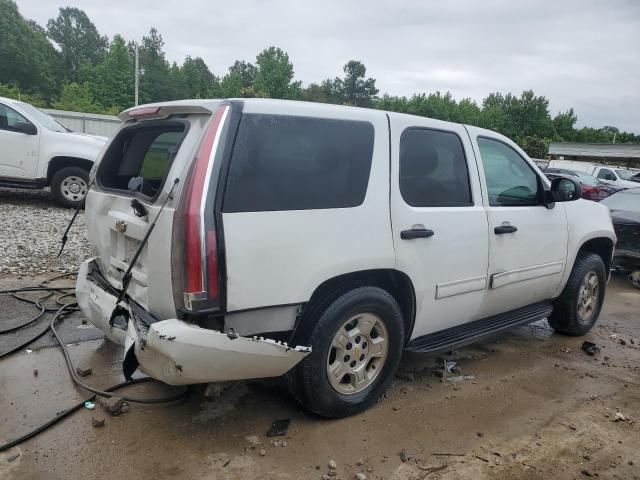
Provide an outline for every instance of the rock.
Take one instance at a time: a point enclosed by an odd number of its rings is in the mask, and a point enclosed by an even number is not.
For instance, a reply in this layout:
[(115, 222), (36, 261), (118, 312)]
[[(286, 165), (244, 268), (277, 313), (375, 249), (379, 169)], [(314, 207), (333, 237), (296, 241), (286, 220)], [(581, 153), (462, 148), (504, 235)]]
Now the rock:
[(613, 420), (615, 422), (626, 421), (626, 417), (620, 412), (616, 412)]
[(130, 405), (128, 403), (124, 402), (120, 410), (120, 413), (125, 413), (129, 411), (130, 407)]
[(333, 470), (337, 468), (337, 466), (336, 462), (332, 459), (328, 461), (328, 467)]
[(33, 375), (36, 376), (38, 376), (38, 369), (34, 369), (33, 371)]
[(266, 456), (266, 452), (267, 453), (265, 449), (260, 449), (259, 453), (261, 457), (262, 456)]
[(261, 444), (261, 442), (258, 436), (254, 435), (250, 435), (252, 436), (247, 436), (246, 439), (250, 445), (252, 450), (253, 449), (254, 449)]
[(588, 460), (590, 460), (591, 459), (589, 454), (586, 451), (583, 455), (583, 459)]
[(363, 458), (359, 458), (357, 462), (356, 463), (357, 466), (361, 466), (364, 465), (365, 462)]
[(594, 475), (590, 470), (586, 469), (582, 469), (581, 472), (584, 475), (590, 477), (594, 476)]
[(93, 417), (92, 420), (92, 426), (97, 428), (102, 427), (105, 425), (105, 419), (102, 417)]
[(367, 480), (367, 475), (361, 472), (357, 472), (355, 477), (356, 477), (357, 480)]
[(92, 374), (92, 368), (90, 367), (77, 367), (76, 370), (77, 374), (82, 377), (85, 377)]
[(627, 465), (634, 465), (634, 464), (633, 460), (629, 459), (627, 463), (629, 464)]
[(402, 449), (399, 454), (400, 459), (402, 462), (406, 462), (410, 457), (406, 451), (405, 449)]
[(334, 479), (337, 477), (337, 472), (334, 470), (330, 470), (327, 475), (331, 478)]
[(125, 401), (120, 397), (114, 396), (108, 398), (104, 397), (100, 397), (99, 401), (104, 410), (114, 416), (118, 416)]

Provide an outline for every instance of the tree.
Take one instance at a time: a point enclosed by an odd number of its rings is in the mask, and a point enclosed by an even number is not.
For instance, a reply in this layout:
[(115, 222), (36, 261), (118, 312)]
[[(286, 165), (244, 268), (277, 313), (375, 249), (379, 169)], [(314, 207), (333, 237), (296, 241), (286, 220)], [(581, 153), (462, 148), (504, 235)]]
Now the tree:
[(366, 74), (366, 67), (362, 62), (355, 60), (350, 60), (343, 68), (345, 75), (344, 79), (336, 79), (336, 83), (343, 98), (343, 103), (354, 106), (370, 106), (378, 90), (375, 86), (375, 79), (371, 78), (365, 78)]
[(340, 86), (335, 80), (327, 79), (319, 84), (313, 83), (309, 84), (309, 86), (302, 90), (302, 99), (306, 101), (315, 102), (337, 104), (342, 104), (343, 100), (342, 91), (340, 90)]
[(189, 56), (187, 56), (181, 69), (182, 83), (184, 90), (182, 93), (183, 98), (206, 98), (210, 97), (213, 89), (215, 77), (210, 71), (202, 58), (198, 57), (193, 59)]
[(94, 113), (100, 113), (103, 109), (95, 103), (89, 84), (67, 83), (63, 87), (59, 100), (53, 103), (53, 108), (61, 110)]
[(531, 135), (524, 138), (519, 144), (524, 151), (532, 158), (542, 159), (546, 159), (548, 155), (548, 150), (549, 144), (548, 140), (543, 139), (539, 137)]
[(556, 136), (563, 140), (572, 140), (575, 134), (575, 129), (574, 127), (578, 117), (574, 113), (573, 108), (571, 108), (565, 112), (559, 112), (553, 119), (553, 124), (555, 131)]
[(134, 101), (134, 69), (133, 60), (123, 37), (119, 35), (115, 35), (111, 43), (108, 51), (99, 65), (95, 67), (95, 73), (90, 83), (93, 87), (93, 90), (98, 103), (107, 109), (123, 110), (133, 105)]
[(272, 46), (259, 53), (256, 58), (257, 70), (255, 75), (254, 86), (257, 92), (263, 92), (266, 96), (271, 98), (290, 99), (299, 97), (301, 93), (301, 82), (293, 82), (294, 72), (292, 64), (287, 53), (280, 49)]
[(165, 101), (174, 99), (180, 97), (179, 86), (175, 84), (175, 76), (170, 75), (170, 67), (167, 61), (163, 50), (164, 42), (161, 35), (155, 28), (151, 28), (149, 35), (143, 37), (139, 52), (140, 67), (145, 70), (140, 79), (139, 95), (141, 103)]
[(44, 99), (40, 96), (36, 94), (30, 94), (22, 92), (19, 87), (0, 84), (0, 97), (10, 98), (22, 101), (33, 105), (39, 107), (45, 107), (46, 103)]
[(49, 101), (57, 93), (61, 72), (59, 55), (47, 39), (40, 27), (34, 28), (37, 24), (25, 20), (19, 12), (15, 3), (11, 0), (0, 0), (0, 83), (17, 86), (19, 90), (39, 94)]
[(257, 72), (257, 68), (252, 64), (244, 61), (240, 61), (236, 60), (234, 64), (229, 69), (229, 73), (233, 75), (237, 75), (240, 80), (240, 84), (243, 89), (251, 88), (254, 84)]
[(59, 8), (59, 13), (56, 19), (50, 19), (47, 23), (47, 31), (49, 36), (59, 47), (67, 68), (69, 77), (74, 81), (78, 79), (78, 75), (81, 65), (86, 62), (95, 65), (101, 61), (106, 52), (108, 41), (107, 36), (101, 36), (84, 11), (74, 7)]

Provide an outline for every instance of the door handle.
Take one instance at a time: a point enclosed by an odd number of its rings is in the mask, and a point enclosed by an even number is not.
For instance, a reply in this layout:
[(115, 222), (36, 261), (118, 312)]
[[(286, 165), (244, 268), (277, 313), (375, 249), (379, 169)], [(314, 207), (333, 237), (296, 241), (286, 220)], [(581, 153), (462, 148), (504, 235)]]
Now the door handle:
[(409, 240), (419, 238), (426, 238), (430, 237), (434, 235), (434, 231), (429, 229), (421, 228), (412, 228), (414, 229), (404, 230), (400, 232), (400, 238), (405, 240)]
[(502, 225), (494, 228), (494, 233), (497, 234), (502, 234), (513, 233), (517, 231), (517, 227), (510, 225)]

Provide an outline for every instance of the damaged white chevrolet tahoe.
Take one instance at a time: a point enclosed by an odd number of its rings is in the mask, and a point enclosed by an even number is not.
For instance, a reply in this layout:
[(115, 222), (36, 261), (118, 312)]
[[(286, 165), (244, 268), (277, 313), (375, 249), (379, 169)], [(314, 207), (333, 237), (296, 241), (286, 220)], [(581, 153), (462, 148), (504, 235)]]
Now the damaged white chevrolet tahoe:
[(192, 384), (284, 375), (294, 396), (310, 410), (326, 417), (346, 416), (362, 410), (374, 402), (391, 382), (403, 351), (435, 352), (466, 344), (495, 332), (546, 318), (558, 332), (581, 336), (594, 326), (603, 302), (615, 235), (606, 207), (580, 198), (580, 185), (565, 177), (549, 182), (523, 151), (509, 139), (488, 130), (408, 115), (373, 110), (277, 100), (248, 99), (181, 101), (136, 107), (120, 114), (124, 124), (105, 150), (86, 201), (87, 232), (99, 256), (82, 264), (77, 281), (77, 299), (88, 320), (125, 348), (124, 375), (129, 376), (137, 369), (169, 384)]

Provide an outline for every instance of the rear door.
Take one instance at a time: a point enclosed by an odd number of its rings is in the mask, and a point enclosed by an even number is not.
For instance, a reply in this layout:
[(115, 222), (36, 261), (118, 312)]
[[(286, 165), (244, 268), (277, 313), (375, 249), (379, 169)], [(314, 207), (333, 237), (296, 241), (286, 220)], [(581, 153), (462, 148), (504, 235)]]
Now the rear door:
[(397, 268), (409, 276), (414, 286), (416, 299), (416, 318), (412, 338), (424, 335), (477, 319), (483, 301), (487, 280), (488, 249), (487, 218), (483, 204), (475, 158), (466, 130), (460, 125), (409, 116), (391, 114), (391, 207)]
[(489, 262), (489, 286), (482, 309), (482, 317), (501, 313), (551, 298), (560, 282), (564, 271), (567, 254), (568, 227), (563, 203), (558, 203), (550, 210), (541, 203), (541, 191), (543, 183), (547, 181), (522, 151), (505, 138), (484, 130), (468, 127), (476, 152), (476, 156), (481, 162), (480, 175), (484, 187), (488, 218), (490, 255)]

